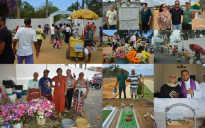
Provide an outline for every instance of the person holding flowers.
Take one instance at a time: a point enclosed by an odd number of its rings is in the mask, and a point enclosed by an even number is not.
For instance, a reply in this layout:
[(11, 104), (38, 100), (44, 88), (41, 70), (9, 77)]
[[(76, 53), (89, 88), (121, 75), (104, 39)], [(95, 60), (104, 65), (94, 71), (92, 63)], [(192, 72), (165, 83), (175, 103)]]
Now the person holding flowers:
[(130, 46), (135, 46), (136, 40), (136, 36), (135, 36), (133, 31), (131, 31)]
[(54, 83), (55, 81), (54, 92), (54, 99), (55, 109), (59, 115), (60, 117), (61, 115), (61, 111), (62, 113), (65, 109), (65, 98), (67, 91), (67, 81), (66, 77), (62, 75), (62, 69), (60, 68), (58, 68), (56, 72), (57, 72), (57, 76), (53, 77), (52, 80)]
[(64, 106), (66, 106), (68, 111), (70, 111), (71, 106), (72, 102), (73, 93), (74, 89), (72, 88), (74, 88), (75, 78), (72, 77), (71, 71), (69, 68), (66, 73), (67, 75), (66, 79), (67, 77), (67, 84), (68, 82), (67, 86), (67, 90), (66, 101), (66, 105)]
[(87, 98), (89, 91), (89, 86), (88, 81), (84, 79), (84, 74), (82, 71), (79, 75), (79, 79), (77, 80), (76, 80), (74, 88), (74, 93), (73, 95), (74, 99), (73, 106), (74, 112), (73, 117), (76, 117), (76, 114), (79, 113), (81, 117), (82, 115), (83, 117), (82, 112), (85, 101), (86, 97)]
[(38, 74), (36, 71), (33, 75), (34, 78), (31, 80), (29, 80), (28, 85), (28, 89), (27, 98), (26, 98), (28, 102), (34, 99), (36, 99), (40, 97), (41, 95), (41, 93), (39, 89), (39, 80), (36, 78), (38, 78)]
[(53, 97), (51, 91), (52, 93), (52, 82), (51, 78), (48, 77), (49, 71), (50, 70), (45, 69), (43, 73), (44, 73), (44, 76), (40, 79), (39, 84), (40, 95), (46, 98), (50, 101), (52, 102), (53, 101)]
[(118, 42), (117, 32), (115, 32), (113, 36), (113, 42), (112, 49), (114, 52), (117, 48), (117, 40)]

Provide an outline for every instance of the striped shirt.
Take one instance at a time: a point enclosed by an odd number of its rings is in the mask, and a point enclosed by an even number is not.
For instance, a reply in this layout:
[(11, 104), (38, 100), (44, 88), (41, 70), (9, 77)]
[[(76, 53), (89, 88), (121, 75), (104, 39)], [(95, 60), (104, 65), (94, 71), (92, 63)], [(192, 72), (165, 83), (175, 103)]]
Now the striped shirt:
[(133, 80), (132, 84), (131, 82), (130, 84), (130, 88), (138, 88), (138, 81), (140, 78), (140, 76), (136, 74), (132, 75), (131, 73), (128, 78), (129, 80)]

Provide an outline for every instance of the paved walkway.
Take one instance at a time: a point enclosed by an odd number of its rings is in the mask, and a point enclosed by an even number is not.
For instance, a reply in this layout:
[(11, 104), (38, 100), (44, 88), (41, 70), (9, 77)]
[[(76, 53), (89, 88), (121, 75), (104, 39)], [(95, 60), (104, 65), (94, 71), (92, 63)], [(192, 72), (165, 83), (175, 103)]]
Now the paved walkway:
[(170, 55), (167, 56), (163, 54), (160, 52), (155, 52), (154, 59), (154, 63), (157, 64), (188, 64), (188, 62), (183, 58), (181, 58), (182, 61), (181, 62), (177, 62), (177, 59), (180, 57), (174, 56), (168, 56)]
[[(49, 36), (48, 34), (46, 39), (42, 41), (42, 44), (40, 52), (39, 58), (36, 58), (35, 54), (34, 57), (34, 64), (67, 64), (75, 64), (76, 62), (75, 58), (71, 58), (67, 59), (66, 56), (66, 51), (69, 45), (63, 42), (62, 45), (61, 47), (60, 45), (60, 49), (55, 48), (51, 47), (54, 45), (52, 44), (50, 44), (50, 34)], [(101, 64), (102, 62), (102, 47), (98, 47), (97, 51), (91, 51), (92, 56), (91, 57), (91, 62), (89, 63), (96, 64)], [(84, 64), (86, 60), (87, 62), (87, 57), (85, 57), (85, 60), (79, 59), (77, 63)], [(34, 54), (37, 53), (33, 45), (33, 48)], [(15, 64), (17, 64), (17, 58), (16, 56)], [(94, 39), (97, 39), (99, 37), (94, 37)]]

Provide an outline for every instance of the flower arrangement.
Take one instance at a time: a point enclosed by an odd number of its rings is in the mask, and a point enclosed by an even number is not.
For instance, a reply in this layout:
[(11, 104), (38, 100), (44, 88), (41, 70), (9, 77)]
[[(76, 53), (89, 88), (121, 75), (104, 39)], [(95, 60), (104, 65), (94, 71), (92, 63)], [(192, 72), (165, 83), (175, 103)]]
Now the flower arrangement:
[(193, 4), (195, 5), (191, 4), (191, 9), (198, 10), (199, 10), (201, 5), (198, 3)]
[(146, 45), (145, 43), (141, 42), (137, 42), (135, 46), (134, 45), (134, 49), (138, 52), (143, 51)]
[(117, 59), (122, 58), (126, 58), (126, 49), (121, 48), (117, 48), (116, 51), (115, 55)]
[(150, 55), (144, 51), (141, 53), (139, 53), (135, 56), (138, 57), (140, 60), (140, 64), (145, 64), (149, 62)]
[(137, 57), (136, 56), (137, 54), (135, 50), (132, 50), (131, 52), (126, 55), (127, 59), (132, 61), (133, 64), (137, 64), (135, 63), (139, 64), (140, 63), (140, 59)]
[(22, 102), (19, 103), (12, 104), (8, 104), (2, 105), (0, 107), (0, 113), (3, 113), (0, 115), (0, 119), (3, 123), (3, 124), (7, 122), (10, 124), (16, 124), (20, 123), (24, 121), (26, 116), (28, 112), (28, 105)]
[(45, 98), (43, 97), (44, 98), (40, 97), (42, 98), (35, 99), (29, 102), (28, 105), (29, 107), (28, 111), (28, 115), (33, 117), (42, 118), (47, 117), (47, 118), (51, 116), (54, 112), (55, 110), (55, 106), (53, 102), (51, 102)]

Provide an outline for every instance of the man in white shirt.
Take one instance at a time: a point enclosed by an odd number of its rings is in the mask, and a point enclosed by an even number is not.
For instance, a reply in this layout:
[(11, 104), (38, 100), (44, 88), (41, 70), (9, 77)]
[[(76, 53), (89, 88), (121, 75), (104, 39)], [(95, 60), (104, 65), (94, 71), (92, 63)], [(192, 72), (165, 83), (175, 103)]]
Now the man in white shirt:
[(177, 83), (176, 84), (180, 86), (181, 86), (182, 79), (179, 77)]
[(67, 39), (65, 39), (67, 44), (69, 43), (70, 33), (70, 25), (66, 24), (65, 34), (65, 38)]
[(200, 86), (203, 91), (202, 96), (202, 98), (205, 98), (205, 74), (203, 77), (203, 82), (200, 83)]
[[(33, 42), (36, 50), (36, 56), (38, 59), (39, 55), (39, 50), (37, 41), (36, 37), (36, 33), (35, 30), (30, 27), (31, 23), (31, 19), (28, 17), (27, 17), (24, 19), (25, 27), (21, 28), (19, 28), (14, 38), (13, 46), (13, 50), (15, 54), (17, 54), (18, 65), (19, 64), (23, 64), (24, 59), (25, 60), (25, 64), (33, 64), (33, 50), (32, 46)], [(16, 51), (17, 40), (19, 39), (18, 49)]]
[(50, 44), (53, 44), (55, 39), (55, 31), (54, 24), (52, 24), (52, 26), (49, 31), (50, 31), (51, 35)]
[(184, 98), (202, 98), (202, 94), (203, 92), (198, 82), (195, 81), (191, 79), (190, 80), (189, 73), (187, 70), (183, 70), (181, 73), (183, 81), (181, 84), (181, 92)]

